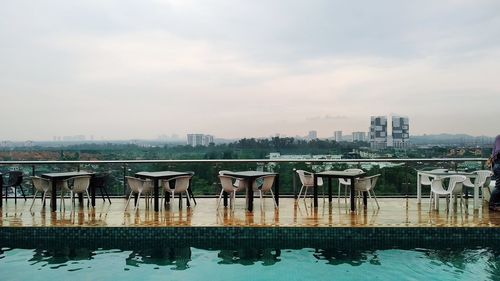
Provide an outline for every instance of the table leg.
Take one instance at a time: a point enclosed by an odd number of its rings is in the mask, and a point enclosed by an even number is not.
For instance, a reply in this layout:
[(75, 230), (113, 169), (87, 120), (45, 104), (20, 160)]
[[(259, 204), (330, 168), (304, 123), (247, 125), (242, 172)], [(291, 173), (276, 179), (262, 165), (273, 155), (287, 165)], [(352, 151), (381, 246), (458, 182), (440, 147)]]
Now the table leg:
[(228, 193), (224, 191), (223, 192), (223, 201), (224, 207), (227, 207), (228, 205)]
[(316, 208), (318, 207), (318, 182), (318, 178), (315, 173), (313, 176), (313, 207)]
[(279, 206), (279, 175), (276, 175), (275, 180), (274, 193), (275, 199), (274, 197), (277, 206)]
[(421, 202), (421, 175), (418, 171), (417, 176), (417, 203), (420, 204)]
[(330, 177), (328, 177), (328, 200), (330, 204), (332, 201), (332, 181)]
[(54, 179), (53, 178), (51, 182), (52, 184), (51, 203), (51, 211), (54, 212), (57, 210), (57, 206), (56, 204), (57, 200), (56, 187), (56, 180)]
[(159, 181), (158, 179), (154, 179), (154, 211), (157, 212), (159, 211)]
[(354, 178), (350, 178), (350, 204), (351, 204), (350, 208), (353, 213), (356, 209), (355, 202), (355, 193), (354, 182), (355, 182)]
[(368, 201), (368, 192), (363, 192), (363, 204), (366, 208), (367, 207)]
[[(90, 189), (91, 195), (91, 206), (94, 207), (95, 207), (96, 192), (96, 188), (94, 184), (92, 184)], [(102, 188), (101, 190), (101, 195), (102, 193)]]
[(479, 198), (479, 186), (476, 184), (474, 184), (474, 188), (473, 203), (473, 208), (474, 210), (479, 209), (479, 203), (480, 205)]
[(252, 212), (253, 210), (253, 185), (254, 179), (248, 179), (247, 194), (247, 201), (248, 211)]

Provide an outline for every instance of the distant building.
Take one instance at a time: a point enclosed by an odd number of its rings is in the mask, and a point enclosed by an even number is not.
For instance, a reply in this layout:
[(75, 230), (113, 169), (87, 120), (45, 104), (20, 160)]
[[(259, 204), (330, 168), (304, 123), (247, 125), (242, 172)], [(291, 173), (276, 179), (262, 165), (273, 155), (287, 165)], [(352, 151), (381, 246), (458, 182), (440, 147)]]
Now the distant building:
[(334, 134), (334, 139), (337, 143), (338, 142), (342, 141), (342, 131), (335, 131)]
[(378, 150), (387, 148), (387, 117), (385, 116), (372, 116), (371, 118), (370, 129), (370, 148)]
[(406, 117), (394, 116), (392, 118), (392, 143), (394, 148), (403, 149), (407, 148), (408, 147), (410, 142), (409, 131), (409, 118)]
[(308, 135), (308, 139), (311, 140), (317, 139), (317, 131), (313, 130), (311, 131), (309, 131)]
[(366, 141), (366, 133), (364, 132), (353, 132), (352, 135), (352, 140), (353, 142), (360, 141)]
[(187, 134), (187, 144), (194, 147), (199, 146), (207, 146), (211, 143), (214, 143), (214, 137), (213, 135), (195, 134)]

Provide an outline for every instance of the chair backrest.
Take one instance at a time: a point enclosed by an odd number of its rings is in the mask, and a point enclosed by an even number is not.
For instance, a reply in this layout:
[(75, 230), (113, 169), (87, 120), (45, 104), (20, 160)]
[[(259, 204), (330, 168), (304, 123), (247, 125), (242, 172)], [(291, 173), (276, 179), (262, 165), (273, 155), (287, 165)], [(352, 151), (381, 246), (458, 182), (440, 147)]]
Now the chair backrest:
[(476, 186), (480, 187), (484, 187), (488, 182), (488, 185), (491, 180), (492, 172), (489, 170), (479, 170), (474, 172), (478, 175), (477, 176), (474, 183), (475, 183)]
[[(296, 170), (296, 171), (303, 186), (305, 186), (310, 187), (314, 185), (314, 180), (313, 173), (307, 171), (301, 170)], [(318, 178), (318, 185), (322, 185), (322, 179), (320, 178)]]
[(451, 194), (461, 194), (463, 191), (463, 183), (467, 178), (466, 176), (460, 175), (453, 175), (448, 177), (449, 179), (448, 192)]
[(33, 185), (34, 188), (39, 191), (44, 192), (50, 190), (50, 181), (46, 179), (39, 177), (33, 176), (31, 178)]
[(260, 189), (262, 192), (266, 192), (272, 189), (273, 184), (276, 176), (274, 175), (266, 175), (268, 176), (264, 176), (260, 178), (264, 181), (262, 181), (262, 185), (260, 188)]
[(174, 191), (175, 193), (184, 192), (189, 188), (189, 183), (192, 177), (193, 176), (189, 175), (187, 176), (181, 176), (173, 178), (170, 180), (175, 180), (174, 189)]
[(232, 193), (236, 191), (237, 191), (238, 188), (233, 185), (233, 180), (234, 178), (230, 176), (220, 175), (218, 176), (223, 190), (228, 193)]
[(94, 187), (103, 187), (105, 186), (107, 181), (109, 178), (109, 174), (97, 174), (99, 175), (94, 175), (90, 180), (90, 185)]
[(76, 193), (81, 193), (87, 191), (90, 184), (90, 182), (91, 176), (79, 176), (71, 178), (73, 180), (72, 191)]
[[(339, 183), (343, 185), (350, 185), (350, 180), (348, 180), (343, 178), (339, 178)], [(350, 169), (346, 169), (343, 171), (348, 172), (365, 172), (361, 169), (355, 168), (348, 168)]]
[(361, 178), (355, 180), (355, 190), (360, 191), (368, 191), (374, 189), (380, 175), (381, 174), (378, 174), (373, 176)]
[(9, 174), (8, 181), (8, 185), (11, 186), (18, 186), (22, 183), (23, 179), (23, 173), (20, 171), (9, 171), (8, 174)]
[(128, 185), (131, 190), (132, 191), (137, 193), (140, 192), (147, 191), (147, 190), (152, 188), (152, 181), (150, 180), (145, 180), (138, 178), (128, 176), (126, 177), (127, 183)]

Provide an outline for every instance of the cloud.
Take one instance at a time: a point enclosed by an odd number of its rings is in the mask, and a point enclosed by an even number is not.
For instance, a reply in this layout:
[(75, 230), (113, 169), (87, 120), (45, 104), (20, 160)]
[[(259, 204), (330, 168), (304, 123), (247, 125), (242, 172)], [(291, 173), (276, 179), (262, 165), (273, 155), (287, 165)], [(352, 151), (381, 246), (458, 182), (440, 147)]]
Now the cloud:
[[(409, 116), (413, 134), (443, 132), (493, 135), (497, 114), (492, 104), (500, 102), (500, 87), (497, 82), (500, 59), (500, 3), (496, 1), (420, 1), (410, 3), (392, 0), (374, 2), (346, 1), (254, 1), (240, 2), (216, 0), (208, 4), (197, 1), (61, 1), (7, 1), (0, 11), (0, 91), (3, 104), (10, 104), (0, 112), (1, 120), (12, 120), (12, 127), (3, 128), (3, 137), (9, 139), (51, 139), (53, 135), (89, 134), (111, 138), (141, 138), (173, 133), (204, 132), (223, 137), (257, 136), (278, 133), (303, 135), (313, 128), (326, 137), (336, 130), (365, 131), (371, 115), (389, 115), (392, 111)], [(41, 131), (39, 123), (55, 124)]]

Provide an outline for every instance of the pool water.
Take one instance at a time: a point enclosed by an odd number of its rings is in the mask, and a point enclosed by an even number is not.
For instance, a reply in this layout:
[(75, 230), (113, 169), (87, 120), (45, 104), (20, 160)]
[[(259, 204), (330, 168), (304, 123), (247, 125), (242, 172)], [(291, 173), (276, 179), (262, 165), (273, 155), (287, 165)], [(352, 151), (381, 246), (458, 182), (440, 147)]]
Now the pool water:
[(438, 250), (424, 249), (345, 250), (305, 248), (301, 249), (204, 249), (192, 247), (143, 249), (139, 250), (115, 249), (90, 249), (74, 247), (64, 247), (56, 249), (36, 249), (2, 248), (0, 252), (0, 280), (7, 280), (153, 280), (288, 280), (460, 280), (500, 280), (500, 251), (486, 248), (453, 250), (449, 249)]

